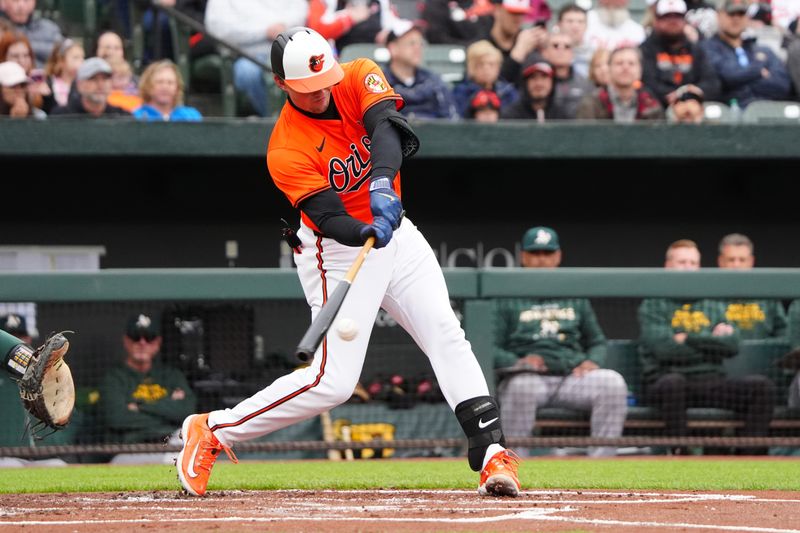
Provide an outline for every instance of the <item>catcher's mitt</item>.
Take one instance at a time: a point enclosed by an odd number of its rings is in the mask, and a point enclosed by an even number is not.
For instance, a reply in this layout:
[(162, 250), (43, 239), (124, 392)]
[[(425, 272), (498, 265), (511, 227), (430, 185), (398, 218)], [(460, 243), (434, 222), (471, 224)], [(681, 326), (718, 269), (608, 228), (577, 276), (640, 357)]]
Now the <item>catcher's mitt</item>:
[(20, 394), (26, 409), (43, 425), (55, 430), (62, 429), (68, 425), (74, 408), (75, 394), (73, 381), (70, 369), (63, 359), (69, 348), (69, 342), (63, 333), (56, 333), (49, 337), (33, 354), (23, 376), (18, 383)]

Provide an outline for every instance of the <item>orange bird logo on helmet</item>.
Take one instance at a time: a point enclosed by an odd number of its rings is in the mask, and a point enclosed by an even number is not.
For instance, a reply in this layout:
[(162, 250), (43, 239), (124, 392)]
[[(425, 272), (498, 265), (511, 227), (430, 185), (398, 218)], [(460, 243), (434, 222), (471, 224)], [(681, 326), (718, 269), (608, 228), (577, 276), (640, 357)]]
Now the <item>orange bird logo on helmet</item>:
[(309, 67), (312, 72), (319, 72), (322, 70), (324, 62), (324, 53), (319, 55), (314, 55), (310, 57), (309, 62)]

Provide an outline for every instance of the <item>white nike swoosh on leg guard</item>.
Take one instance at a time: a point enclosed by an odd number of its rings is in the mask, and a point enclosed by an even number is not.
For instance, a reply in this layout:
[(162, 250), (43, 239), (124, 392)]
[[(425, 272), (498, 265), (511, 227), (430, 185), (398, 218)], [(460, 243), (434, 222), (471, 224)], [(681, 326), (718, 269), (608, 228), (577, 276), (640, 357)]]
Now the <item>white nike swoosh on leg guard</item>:
[(481, 429), (483, 429), (490, 425), (494, 422), (498, 420), (499, 416), (494, 418), (484, 423), (481, 418), (480, 420), (479, 418), (478, 427)]
[(194, 465), (196, 456), (199, 449), (200, 442), (198, 442), (194, 449), (192, 454), (190, 458), (190, 462), (188, 468), (188, 474), (191, 478), (195, 478), (199, 475), (194, 469)]

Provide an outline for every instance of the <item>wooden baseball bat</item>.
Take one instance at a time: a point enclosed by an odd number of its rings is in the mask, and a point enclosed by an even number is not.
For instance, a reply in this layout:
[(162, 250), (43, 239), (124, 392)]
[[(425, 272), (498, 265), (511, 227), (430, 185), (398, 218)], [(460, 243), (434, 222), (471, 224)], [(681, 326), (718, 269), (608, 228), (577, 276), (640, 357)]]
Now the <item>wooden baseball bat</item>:
[(296, 349), (295, 354), (302, 362), (309, 362), (313, 360), (314, 354), (335, 319), (347, 293), (361, 266), (367, 254), (374, 244), (375, 238), (369, 236), (350, 268), (322, 308), (305, 333)]
[[(320, 418), (322, 427), (323, 439), (325, 443), (333, 443), (335, 440), (333, 427), (329, 410), (320, 414)], [(341, 460), (341, 453), (337, 450), (333, 449), (329, 449), (327, 453), (328, 455), (328, 460), (337, 461)]]

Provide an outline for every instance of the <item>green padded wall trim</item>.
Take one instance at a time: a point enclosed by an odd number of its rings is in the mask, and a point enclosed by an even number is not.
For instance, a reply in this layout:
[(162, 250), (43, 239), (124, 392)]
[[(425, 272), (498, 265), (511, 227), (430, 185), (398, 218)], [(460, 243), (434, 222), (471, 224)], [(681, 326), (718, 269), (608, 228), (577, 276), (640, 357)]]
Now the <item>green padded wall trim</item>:
[(800, 297), (800, 269), (776, 269), (766, 268), (747, 271), (723, 270), (710, 268), (695, 272), (669, 271), (660, 268), (622, 269), (562, 268), (555, 270), (515, 269), (488, 269), (481, 272), (481, 296), (485, 298), (498, 297), (544, 297), (548, 296), (569, 297), (757, 297), (791, 299)]
[[(154, 300), (275, 299), (302, 299), (303, 294), (296, 272), (292, 269), (243, 269), (112, 269), (86, 273), (0, 273), (0, 301), (35, 301), (40, 302), (73, 301)], [(458, 298), (475, 298), (478, 294), (477, 271), (472, 268), (446, 269), (445, 275), (451, 297)]]
[[(777, 124), (684, 126), (663, 124), (638, 124), (621, 126), (608, 124), (555, 123), (538, 125), (525, 121), (510, 121), (493, 125), (464, 122), (411, 122), (423, 144), (416, 158), (523, 158), (599, 158), (604, 159), (637, 158), (701, 159), (730, 158), (752, 159), (763, 157), (798, 159), (800, 152), (796, 148), (798, 126)], [(255, 120), (207, 119), (202, 123), (142, 123), (132, 120), (75, 120), (54, 118), (46, 121), (2, 121), (3, 141), (0, 145), (0, 155), (101, 156), (121, 157), (146, 155), (180, 157), (264, 157), (274, 119)]]

